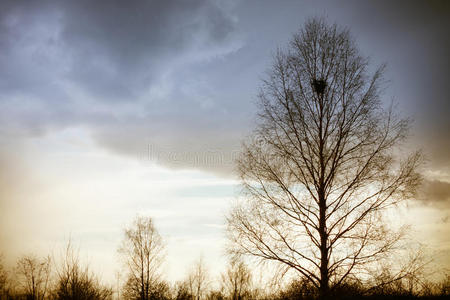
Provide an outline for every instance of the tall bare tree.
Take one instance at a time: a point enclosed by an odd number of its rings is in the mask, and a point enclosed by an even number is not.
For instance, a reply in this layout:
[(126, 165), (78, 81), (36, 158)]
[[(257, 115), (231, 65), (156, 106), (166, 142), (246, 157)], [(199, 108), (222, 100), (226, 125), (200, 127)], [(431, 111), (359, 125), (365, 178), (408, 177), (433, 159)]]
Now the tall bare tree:
[(333, 288), (352, 278), (357, 278), (366, 268), (392, 251), (400, 235), (389, 229), (382, 219), (383, 211), (403, 200), (412, 197), (421, 179), (416, 170), (421, 160), (419, 151), (407, 156), (397, 150), (407, 136), (409, 121), (396, 116), (392, 108), (385, 109), (381, 100), (383, 66), (370, 75), (368, 59), (361, 56), (348, 31), (335, 25), (328, 25), (323, 19), (311, 19), (292, 39), (287, 50), (279, 50), (275, 56), (273, 65), (261, 89), (259, 123), (250, 139), (244, 146), (243, 154), (238, 161), (238, 168), (244, 189), (244, 199), (233, 208), (228, 218), (228, 228), (232, 253), (250, 255), (266, 260), (280, 262), (290, 269), (295, 270), (317, 287), (322, 298), (326, 298)]
[(20, 285), (24, 293), (28, 299), (37, 300), (41, 300), (45, 299), (47, 293), (49, 288), (49, 284), (51, 272), (51, 261), (50, 257), (46, 257), (42, 259), (40, 259), (33, 255), (29, 255), (21, 257), (18, 261), (15, 272), (18, 279)]
[(164, 258), (164, 250), (165, 246), (161, 237), (157, 231), (150, 217), (137, 217), (134, 221), (132, 227), (126, 229), (124, 238), (118, 252), (123, 256), (128, 273), (128, 279), (125, 286), (125, 290), (126, 296), (130, 299), (134, 299), (149, 300), (154, 288), (160, 287), (160, 268)]

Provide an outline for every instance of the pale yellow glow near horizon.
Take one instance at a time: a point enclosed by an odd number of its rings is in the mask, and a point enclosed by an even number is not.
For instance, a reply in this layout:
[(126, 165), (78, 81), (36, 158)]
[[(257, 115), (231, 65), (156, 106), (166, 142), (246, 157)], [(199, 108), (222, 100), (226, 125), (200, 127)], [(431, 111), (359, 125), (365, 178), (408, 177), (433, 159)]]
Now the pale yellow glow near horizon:
[[(238, 194), (238, 181), (197, 170), (174, 170), (132, 157), (121, 156), (107, 151), (95, 144), (83, 128), (71, 128), (21, 142), (11, 153), (8, 166), (11, 170), (9, 187), (0, 204), (2, 209), (0, 238), (3, 255), (8, 265), (13, 266), (16, 259), (23, 254), (51, 255), (57, 258), (69, 238), (80, 251), (80, 257), (106, 282), (114, 284), (116, 272), (122, 269), (116, 250), (121, 240), (123, 230), (137, 214), (152, 217), (167, 245), (167, 258), (163, 270), (167, 279), (171, 281), (182, 280), (195, 260), (202, 255), (213, 277), (217, 278), (224, 269), (227, 260), (225, 253), (224, 217), (232, 201)], [(450, 267), (450, 229), (448, 225), (449, 210), (414, 203), (399, 210), (389, 217), (395, 220), (412, 224), (414, 238), (439, 254), (437, 260), (442, 266)]]
[[(163, 270), (169, 280), (181, 280), (193, 262), (202, 254), (212, 269), (221, 269), (225, 259), (223, 255), (223, 229), (224, 215), (231, 200), (227, 194), (232, 195), (236, 181), (222, 178), (196, 170), (171, 170), (149, 162), (116, 155), (96, 146), (83, 129), (68, 129), (55, 134), (32, 139), (21, 145), (22, 172), (15, 177), (24, 179), (17, 182), (2, 205), (7, 213), (2, 216), (2, 251), (10, 266), (19, 255), (31, 253), (42, 255), (57, 255), (70, 238), (79, 250), (81, 258), (88, 261), (96, 273), (102, 274), (102, 278), (108, 281), (114, 280), (114, 274), (121, 268), (116, 250), (121, 240), (123, 230), (136, 215), (149, 216), (153, 218), (157, 227), (167, 244), (167, 261)], [(207, 197), (200, 191), (207, 186), (213, 193)], [(220, 190), (218, 194), (214, 194), (215, 187)]]

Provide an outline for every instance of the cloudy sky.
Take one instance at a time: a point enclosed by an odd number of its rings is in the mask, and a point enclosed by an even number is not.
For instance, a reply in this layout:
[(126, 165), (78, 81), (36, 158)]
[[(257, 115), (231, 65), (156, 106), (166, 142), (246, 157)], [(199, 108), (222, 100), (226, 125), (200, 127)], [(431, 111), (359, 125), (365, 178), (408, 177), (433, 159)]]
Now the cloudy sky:
[(410, 144), (412, 148), (422, 148), (427, 156), (427, 162), (422, 171), (426, 180), (419, 198), (397, 215), (413, 225), (413, 237), (431, 248), (445, 265), (450, 268), (450, 93), (449, 89), (450, 51), (450, 3), (443, 1), (253, 1), (221, 0), (135, 1), (38, 1), (1, 0), (0, 5), (0, 250), (9, 264), (22, 254), (33, 252), (38, 254), (57, 253), (70, 237), (79, 246), (80, 252), (108, 281), (119, 268), (116, 252), (123, 229), (138, 214), (152, 217), (166, 241), (168, 254), (166, 272), (171, 279), (181, 279), (189, 266), (202, 254), (212, 269), (219, 272), (224, 260), (224, 215), (239, 191), (239, 184), (233, 173), (233, 159), (239, 151), (241, 141), (252, 128), (256, 110), (255, 102), (259, 84), (277, 47), (283, 47), (309, 17), (321, 16), (350, 29), (363, 54), (371, 57), (371, 66), (387, 63), (386, 78), (390, 81), (384, 95), (386, 103), (394, 99), (403, 115), (411, 117), (414, 121)]

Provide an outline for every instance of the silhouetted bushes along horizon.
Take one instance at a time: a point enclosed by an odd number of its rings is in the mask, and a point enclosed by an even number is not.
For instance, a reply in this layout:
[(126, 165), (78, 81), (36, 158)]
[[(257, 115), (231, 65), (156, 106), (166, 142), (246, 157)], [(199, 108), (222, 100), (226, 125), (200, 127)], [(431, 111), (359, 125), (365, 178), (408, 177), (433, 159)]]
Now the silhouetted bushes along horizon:
[[(3, 258), (0, 262), (0, 300), (47, 300), (107, 300), (111, 299), (162, 300), (314, 300), (319, 299), (319, 290), (305, 279), (301, 280), (294, 280), (282, 287), (259, 287), (252, 283), (252, 273), (246, 264), (241, 261), (232, 261), (226, 271), (218, 278), (213, 278), (201, 259), (194, 265), (191, 272), (184, 281), (171, 283), (158, 276), (146, 287), (148, 291), (144, 296), (131, 292), (129, 282), (121, 282), (115, 286), (103, 284), (98, 276), (91, 271), (88, 266), (81, 263), (77, 253), (70, 242), (64, 251), (62, 259), (57, 263), (48, 257), (42, 258), (32, 255), (24, 256), (18, 259), (16, 267), (10, 270), (6, 270), (3, 264)], [(357, 282), (343, 284), (337, 289), (331, 289), (330, 299), (356, 299), (379, 300), (402, 299), (406, 300), (419, 299), (450, 299), (450, 274), (438, 282), (432, 282), (424, 278), (403, 278), (375, 288), (369, 288)]]
[(136, 300), (300, 300), (333, 299), (442, 299), (450, 297), (450, 275), (437, 282), (430, 281), (425, 270), (426, 262), (423, 252), (418, 251), (406, 268), (402, 267), (400, 274), (392, 265), (380, 267), (378, 272), (364, 277), (350, 277), (345, 281), (330, 285), (329, 293), (324, 297), (316, 283), (305, 277), (293, 277), (281, 276), (276, 267), (272, 273), (273, 277), (256, 283), (257, 274), (262, 274), (260, 269), (251, 269), (241, 256), (230, 256), (225, 270), (217, 277), (212, 276), (202, 256), (191, 266), (183, 280), (175, 282), (168, 282), (161, 266), (166, 256), (165, 243), (150, 217), (137, 216), (129, 226), (125, 228), (123, 239), (118, 248), (121, 264), (117, 265), (118, 273), (115, 281), (112, 285), (105, 284), (79, 256), (79, 252), (70, 239), (59, 255), (53, 256), (39, 257), (33, 254), (24, 255), (17, 259), (15, 267), (7, 271), (3, 264), (3, 256), (0, 254), (0, 300), (111, 300), (115, 299)]

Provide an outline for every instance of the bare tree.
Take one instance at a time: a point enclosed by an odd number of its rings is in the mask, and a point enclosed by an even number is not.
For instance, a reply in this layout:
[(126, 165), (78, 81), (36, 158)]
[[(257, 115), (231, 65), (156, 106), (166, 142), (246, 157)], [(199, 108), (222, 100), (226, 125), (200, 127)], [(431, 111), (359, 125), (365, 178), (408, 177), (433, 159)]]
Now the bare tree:
[(146, 300), (150, 299), (153, 289), (160, 286), (160, 274), (159, 270), (163, 261), (164, 255), (164, 244), (162, 239), (155, 227), (151, 218), (137, 217), (134, 221), (133, 226), (125, 230), (125, 237), (119, 249), (119, 253), (123, 256), (128, 273), (128, 279), (126, 283), (124, 291), (128, 298)]
[(222, 274), (222, 281), (224, 289), (231, 300), (240, 300), (247, 299), (250, 293), (251, 283), (251, 275), (250, 271), (243, 261), (238, 260), (234, 259), (230, 263), (230, 265), (224, 274)]
[(224, 296), (223, 291), (219, 290), (210, 290), (206, 296), (206, 300), (225, 300), (228, 299)]
[(383, 66), (370, 75), (368, 69), (368, 59), (361, 56), (347, 30), (328, 24), (320, 19), (311, 19), (293, 38), (287, 50), (279, 50), (260, 92), (260, 121), (253, 135), (245, 145), (238, 167), (243, 186), (245, 200), (235, 206), (228, 217), (228, 228), (232, 253), (255, 256), (263, 260), (276, 261), (306, 278), (318, 289), (322, 299), (346, 280), (357, 277), (369, 266), (393, 251), (401, 234), (388, 228), (382, 218), (382, 212), (400, 201), (412, 197), (421, 179), (416, 170), (421, 160), (419, 151), (407, 156), (395, 152), (407, 136), (409, 122), (394, 113), (392, 107), (385, 109), (380, 100)]
[(121, 293), (120, 295), (121, 285), (121, 273), (120, 271), (116, 271), (115, 273), (116, 281), (116, 288), (117, 298), (118, 300), (121, 299)]
[(193, 298), (192, 294), (189, 292), (192, 290), (189, 285), (189, 282), (187, 281), (180, 281), (175, 284), (175, 292), (174, 299), (179, 300), (192, 300)]
[(8, 287), (8, 275), (3, 264), (3, 254), (0, 253), (0, 299), (3, 299), (7, 297), (8, 295), (9, 290)]
[(51, 260), (48, 256), (42, 259), (40, 259), (33, 255), (29, 255), (21, 257), (18, 261), (15, 272), (18, 279), (20, 285), (24, 293), (28, 299), (36, 300), (40, 300), (45, 299), (49, 286), (50, 277), (51, 273)]
[(72, 243), (69, 241), (62, 258), (61, 264), (56, 269), (57, 276), (55, 289), (53, 298), (59, 300), (105, 300), (112, 299), (113, 292), (111, 288), (102, 285), (97, 277), (91, 273), (88, 267), (83, 267), (80, 262), (78, 254), (73, 248)]
[(188, 277), (187, 281), (190, 295), (192, 296), (192, 300), (199, 300), (203, 299), (207, 288), (209, 283), (208, 280), (208, 273), (202, 258), (201, 256), (195, 264), (193, 268)]

